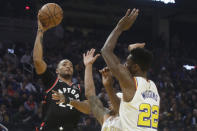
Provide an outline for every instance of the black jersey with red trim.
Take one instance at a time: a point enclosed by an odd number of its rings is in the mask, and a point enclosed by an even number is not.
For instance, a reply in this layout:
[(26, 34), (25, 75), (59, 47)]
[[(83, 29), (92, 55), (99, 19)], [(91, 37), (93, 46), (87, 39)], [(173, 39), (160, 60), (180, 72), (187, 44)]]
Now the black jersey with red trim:
[(80, 86), (79, 84), (75, 84), (69, 85), (62, 81), (56, 76), (48, 69), (44, 72), (44, 73), (40, 75), (45, 86), (45, 100), (43, 103), (43, 108), (44, 120), (43, 120), (47, 129), (49, 129), (63, 127), (65, 131), (66, 129), (66, 128), (72, 131), (73, 127), (77, 127), (77, 124), (80, 117), (81, 113), (74, 108), (74, 107), (69, 104), (67, 104), (61, 103), (57, 105), (56, 103), (57, 101), (52, 100), (52, 90), (57, 91), (64, 94), (66, 97), (67, 95), (70, 100), (74, 99), (75, 100), (80, 100), (78, 101), (84, 100), (84, 93), (81, 91)]

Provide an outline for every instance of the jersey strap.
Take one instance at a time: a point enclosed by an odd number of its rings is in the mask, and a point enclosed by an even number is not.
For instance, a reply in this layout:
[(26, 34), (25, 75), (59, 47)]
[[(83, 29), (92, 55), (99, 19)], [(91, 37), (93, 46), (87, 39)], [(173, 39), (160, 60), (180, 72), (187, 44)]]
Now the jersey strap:
[(135, 82), (135, 86), (137, 91), (138, 84), (137, 80), (134, 76), (133, 78)]
[(57, 83), (58, 82), (58, 78), (57, 78), (53, 85), (45, 92), (47, 93), (53, 89)]

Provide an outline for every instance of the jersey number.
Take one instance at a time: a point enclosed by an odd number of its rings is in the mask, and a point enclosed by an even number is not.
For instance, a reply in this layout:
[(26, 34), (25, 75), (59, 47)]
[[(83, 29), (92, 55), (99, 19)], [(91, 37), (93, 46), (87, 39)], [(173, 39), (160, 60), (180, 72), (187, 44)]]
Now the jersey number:
[(66, 104), (63, 103), (60, 103), (59, 106), (62, 107), (70, 107), (71, 111), (73, 108), (73, 106), (69, 104), (64, 105)]
[(139, 108), (140, 113), (138, 117), (138, 126), (141, 127), (145, 127), (157, 129), (158, 125), (159, 111), (159, 107), (155, 105), (151, 107), (149, 104), (141, 104)]

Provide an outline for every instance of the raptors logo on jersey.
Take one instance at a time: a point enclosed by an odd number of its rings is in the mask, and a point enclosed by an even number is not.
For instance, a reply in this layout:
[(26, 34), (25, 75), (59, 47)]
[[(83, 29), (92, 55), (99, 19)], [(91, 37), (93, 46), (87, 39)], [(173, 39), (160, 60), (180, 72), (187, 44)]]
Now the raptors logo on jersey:
[(124, 131), (153, 131), (157, 130), (159, 117), (159, 111), (160, 97), (157, 90), (156, 86), (153, 81), (147, 80), (145, 78), (141, 77), (135, 77), (136, 86), (137, 88), (135, 94), (133, 98), (130, 102), (124, 102), (122, 98), (121, 97), (120, 109), (119, 111), (120, 115), (121, 123)]
[[(75, 85), (73, 85), (71, 89), (71, 87), (65, 87), (61, 89), (58, 89), (58, 92), (64, 94), (68, 94), (66, 95), (70, 94), (68, 95), (73, 97), (67, 97), (71, 100), (73, 100), (74, 99), (80, 101), (79, 98), (79, 88)], [(69, 109), (73, 109), (73, 106), (69, 104), (64, 105), (66, 104), (63, 103), (60, 103), (59, 106), (62, 107), (67, 107), (67, 106), (71, 108)]]

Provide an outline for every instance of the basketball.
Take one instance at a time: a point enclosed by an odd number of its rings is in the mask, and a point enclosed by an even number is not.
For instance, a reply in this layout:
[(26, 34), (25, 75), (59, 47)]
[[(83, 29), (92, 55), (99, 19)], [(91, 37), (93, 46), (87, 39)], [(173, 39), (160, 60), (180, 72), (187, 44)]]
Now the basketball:
[(48, 3), (43, 6), (42, 7), (39, 11), (38, 14), (38, 18), (40, 21), (43, 27), (50, 28), (54, 27), (60, 24), (63, 18), (63, 11), (62, 9), (58, 4), (54, 3)]

